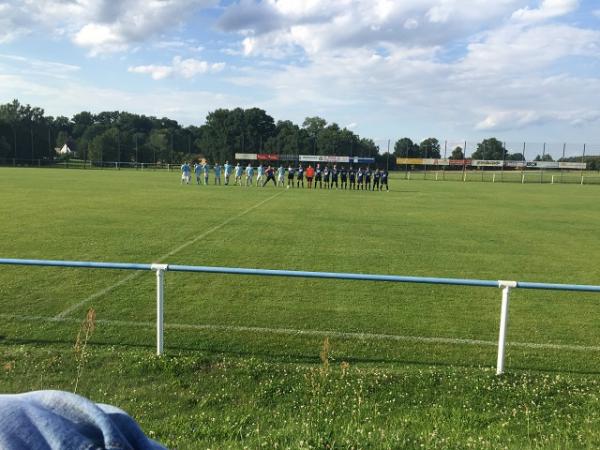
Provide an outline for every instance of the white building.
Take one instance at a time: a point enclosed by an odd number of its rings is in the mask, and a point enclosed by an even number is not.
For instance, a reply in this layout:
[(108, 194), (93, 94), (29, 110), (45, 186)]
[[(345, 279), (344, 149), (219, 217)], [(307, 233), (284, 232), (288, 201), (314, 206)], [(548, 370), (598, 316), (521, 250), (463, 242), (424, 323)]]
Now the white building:
[(70, 155), (74, 153), (68, 146), (66, 143), (65, 143), (62, 148), (55, 148), (56, 153), (60, 155)]

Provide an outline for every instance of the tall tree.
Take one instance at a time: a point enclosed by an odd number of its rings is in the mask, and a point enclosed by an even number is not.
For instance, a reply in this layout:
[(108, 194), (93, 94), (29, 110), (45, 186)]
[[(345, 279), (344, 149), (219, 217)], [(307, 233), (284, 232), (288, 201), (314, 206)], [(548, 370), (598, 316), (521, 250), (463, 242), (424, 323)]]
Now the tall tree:
[(317, 154), (319, 145), (319, 137), (320, 133), (324, 130), (327, 123), (325, 119), (316, 116), (314, 117), (306, 117), (303, 122), (302, 127), (307, 133), (312, 143), (312, 152), (309, 153)]
[(486, 139), (481, 142), (477, 144), (477, 150), (472, 153), (471, 157), (472, 159), (489, 160), (501, 160), (505, 159), (505, 151), (503, 143), (497, 139), (493, 137), (492, 138)]
[(463, 160), (464, 158), (463, 148), (459, 146), (456, 146), (452, 152), (451, 155), (451, 159), (456, 160)]
[(414, 143), (410, 138), (405, 137), (398, 140), (394, 145), (394, 155), (404, 158), (419, 157), (421, 156), (419, 146)]
[(435, 138), (427, 138), (420, 143), (419, 148), (420, 156), (424, 158), (440, 158), (441, 156), (440, 149), (440, 145), (439, 141)]
[(94, 137), (89, 147), (89, 152), (88, 159), (96, 161), (117, 161), (118, 128), (112, 127), (102, 133)]

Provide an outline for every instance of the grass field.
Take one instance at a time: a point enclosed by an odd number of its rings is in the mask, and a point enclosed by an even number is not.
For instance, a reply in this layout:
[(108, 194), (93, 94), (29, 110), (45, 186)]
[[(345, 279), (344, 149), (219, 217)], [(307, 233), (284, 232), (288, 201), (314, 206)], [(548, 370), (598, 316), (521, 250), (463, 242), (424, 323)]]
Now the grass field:
[[(44, 388), (73, 389), (77, 365), (72, 351), (79, 324), (91, 306), (98, 317), (78, 391), (94, 400), (117, 404), (130, 412), (154, 438), (176, 448), (276, 447), (283, 448), (510, 447), (592, 448), (600, 446), (600, 296), (591, 294), (514, 290), (511, 297), (506, 376), (494, 377), (500, 289), (167, 273), (165, 298), (166, 358), (154, 358), (154, 273), (2, 266), (0, 274), (0, 361), (3, 365), (0, 390), (10, 392)], [(204, 265), (592, 284), (600, 283), (598, 186), (439, 182), (391, 179), (391, 192), (316, 191), (180, 185), (178, 173), (41, 169), (0, 169), (1, 257)]]

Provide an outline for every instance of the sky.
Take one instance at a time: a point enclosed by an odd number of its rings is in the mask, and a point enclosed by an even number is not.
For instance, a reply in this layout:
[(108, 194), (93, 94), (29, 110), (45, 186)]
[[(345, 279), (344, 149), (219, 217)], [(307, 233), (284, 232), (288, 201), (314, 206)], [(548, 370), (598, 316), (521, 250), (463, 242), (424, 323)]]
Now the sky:
[(47, 114), (69, 116), (81, 111), (120, 110), (175, 119), (183, 125), (202, 125), (207, 113), (218, 108), (261, 107), (277, 120), (291, 120), (300, 125), (306, 116), (319, 116), (380, 142), (407, 136), (417, 141), (432, 136), (457, 142), (494, 136), (507, 141), (600, 143), (600, 2), (594, 0), (230, 0), (0, 0), (0, 104), (15, 99), (44, 108)]

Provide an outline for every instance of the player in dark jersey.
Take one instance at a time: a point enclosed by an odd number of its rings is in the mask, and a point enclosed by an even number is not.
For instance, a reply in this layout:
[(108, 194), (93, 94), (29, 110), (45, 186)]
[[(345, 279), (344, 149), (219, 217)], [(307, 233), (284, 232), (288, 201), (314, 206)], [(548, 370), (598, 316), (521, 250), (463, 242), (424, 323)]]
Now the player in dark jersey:
[(329, 189), (330, 187), (330, 181), (331, 173), (329, 168), (327, 165), (324, 167), (323, 174), (323, 179), (325, 186), (325, 188)]
[(381, 174), (378, 168), (377, 168), (374, 173), (373, 176), (373, 185), (372, 189), (373, 191), (381, 189), (380, 188), (380, 182)]
[(364, 189), (364, 173), (361, 167), (360, 169), (360, 166), (357, 172), (357, 189)]
[(315, 184), (314, 186), (316, 190), (317, 184), (318, 184), (321, 189), (322, 187), (322, 170), (319, 164), (316, 165), (315, 174)]
[(287, 188), (293, 187), (294, 185), (294, 173), (295, 173), (294, 169), (291, 164), (290, 164), (288, 168), (287, 183)]
[(304, 170), (302, 166), (303, 165), (299, 165), (297, 172), (297, 186), (299, 188), (301, 184), (303, 189), (304, 187)]
[(272, 180), (276, 188), (277, 186), (277, 182), (275, 176), (275, 170), (269, 165), (266, 170), (266, 178), (261, 187), (265, 187), (267, 183), (271, 180)]
[(339, 188), (338, 183), (338, 179), (339, 173), (338, 169), (336, 165), (333, 165), (333, 167), (331, 171), (331, 188), (335, 187), (337, 189)]
[(349, 174), (350, 188), (351, 190), (355, 190), (356, 188), (356, 173), (353, 167), (351, 166), (349, 170)]
[(371, 190), (371, 183), (372, 173), (369, 167), (367, 166), (365, 170), (365, 176), (364, 174), (365, 182), (365, 189), (367, 190)]
[(347, 183), (348, 173), (345, 167), (343, 165), (340, 170), (341, 186), (342, 189), (347, 189)]
[(380, 190), (382, 190), (385, 185), (386, 192), (387, 191), (389, 191), (388, 180), (388, 173), (385, 169), (381, 174), (381, 179)]

